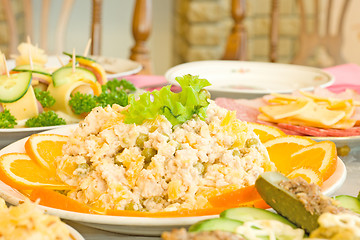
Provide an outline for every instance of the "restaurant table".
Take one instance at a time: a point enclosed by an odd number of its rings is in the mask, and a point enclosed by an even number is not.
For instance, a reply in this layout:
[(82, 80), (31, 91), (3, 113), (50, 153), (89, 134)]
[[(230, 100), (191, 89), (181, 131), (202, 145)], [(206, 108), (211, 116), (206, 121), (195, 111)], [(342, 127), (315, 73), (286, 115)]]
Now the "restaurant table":
[[(347, 171), (347, 176), (344, 183), (332, 196), (345, 194), (348, 195), (357, 196), (360, 189), (360, 179), (359, 175), (360, 169), (360, 146), (359, 146), (352, 149), (349, 155), (341, 158), (345, 164)], [(335, 76), (335, 82), (332, 86), (328, 87), (331, 91), (338, 92), (344, 91), (347, 87), (353, 89), (360, 93), (360, 67), (355, 64), (346, 64), (324, 69)], [(80, 232), (86, 240), (98, 240), (131, 239), (145, 240), (148, 239), (160, 239), (160, 237), (132, 236), (109, 232), (88, 227), (75, 222), (64, 220), (64, 221)], [(167, 83), (163, 76), (132, 75), (124, 78), (133, 82), (137, 87), (144, 88), (148, 87), (153, 88), (164, 85)]]

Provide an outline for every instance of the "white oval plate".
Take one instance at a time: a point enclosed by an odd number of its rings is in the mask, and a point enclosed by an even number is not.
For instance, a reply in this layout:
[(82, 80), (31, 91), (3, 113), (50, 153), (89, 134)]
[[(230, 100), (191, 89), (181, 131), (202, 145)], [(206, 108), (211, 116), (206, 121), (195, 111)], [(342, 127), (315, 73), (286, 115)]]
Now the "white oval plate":
[[(186, 217), (176, 218), (155, 218), (133, 217), (126, 217), (88, 214), (72, 212), (53, 208), (45, 207), (40, 205), (47, 213), (58, 216), (63, 219), (75, 221), (88, 226), (108, 231), (134, 235), (139, 235), (158, 236), (165, 231), (171, 231), (172, 228), (187, 227), (201, 220), (211, 218), (217, 216)], [(324, 194), (329, 195), (333, 194), (336, 190), (340, 188), (344, 182), (346, 177), (346, 169), (344, 164), (341, 159), (339, 159), (335, 173), (327, 180), (323, 184), (322, 189)], [(10, 203), (16, 205), (26, 197), (21, 193), (0, 181), (0, 196)], [(0, 150), (0, 156), (6, 153), (17, 152), (25, 152), (24, 145), (27, 139), (26, 137)], [(65, 135), (69, 135), (76, 126), (66, 126), (68, 127), (59, 128), (44, 132), (47, 133), (52, 133)]]
[(347, 137), (308, 137), (316, 141), (331, 141), (335, 143), (337, 148), (345, 147), (349, 147), (350, 151), (346, 156), (341, 156), (342, 158), (345, 162), (353, 160), (357, 160), (356, 159), (360, 152), (360, 136), (351, 136)]
[(140, 72), (142, 69), (142, 65), (139, 63), (128, 59), (124, 59), (112, 57), (96, 56), (90, 56), (96, 61), (103, 66), (107, 74), (107, 78), (111, 79), (131, 75)]
[(312, 139), (316, 141), (331, 141), (335, 143), (337, 147), (348, 146), (352, 149), (358, 147), (360, 147), (360, 136), (351, 136), (347, 137), (309, 137)]
[(85, 238), (76, 230), (72, 227), (67, 224), (66, 225), (69, 230), (71, 237), (71, 239), (76, 240), (85, 240)]
[(211, 92), (212, 99), (217, 97), (240, 98), (246, 98), (250, 99), (260, 97), (267, 94), (274, 93), (289, 93), (300, 89), (306, 91), (312, 90), (316, 87), (324, 87), (329, 86), (335, 81), (332, 75), (317, 68), (287, 64), (260, 62), (237, 61), (215, 60), (210, 61), (200, 61), (187, 63), (178, 65), (170, 69), (165, 73), (165, 77), (171, 84), (178, 85), (174, 78), (188, 74), (197, 75), (201, 78), (207, 79), (212, 85), (206, 88)]
[[(92, 58), (104, 67), (106, 74), (107, 78), (110, 79), (117, 78), (130, 75), (137, 73), (142, 70), (142, 65), (139, 63), (131, 60), (112, 57), (94, 56), (89, 56)], [(61, 64), (56, 56), (48, 56), (48, 61), (46, 67), (53, 71), (61, 66)], [(15, 67), (15, 60), (10, 59), (7, 60), (8, 68), (11, 69)], [(68, 64), (70, 57), (61, 55), (63, 56), (58, 56), (63, 63), (64, 64)]]
[(55, 129), (61, 127), (67, 126), (78, 125), (79, 124), (67, 124), (69, 125), (64, 125), (50, 126), (42, 127), (24, 128), (26, 127), (20, 128), (14, 128), (8, 129), (0, 128), (0, 149), (1, 149), (10, 144), (16, 141), (34, 134), (45, 131)]

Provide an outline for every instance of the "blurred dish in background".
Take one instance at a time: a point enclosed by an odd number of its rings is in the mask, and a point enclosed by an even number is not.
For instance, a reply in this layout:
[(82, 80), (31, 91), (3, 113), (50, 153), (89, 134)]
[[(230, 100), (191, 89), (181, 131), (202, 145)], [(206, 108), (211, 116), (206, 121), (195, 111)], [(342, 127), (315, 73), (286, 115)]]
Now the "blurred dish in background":
[(177, 85), (175, 78), (186, 74), (198, 75), (201, 78), (205, 78), (212, 84), (208, 89), (211, 93), (213, 99), (217, 97), (240, 98), (246, 98), (250, 99), (260, 97), (267, 94), (274, 93), (289, 93), (295, 90), (304, 90), (308, 91), (312, 90), (316, 87), (326, 87), (331, 85), (334, 81), (334, 77), (328, 73), (316, 68), (310, 67), (286, 64), (259, 62), (255, 62), (215, 60), (213, 61), (200, 61), (187, 63), (178, 65), (168, 70), (165, 74), (165, 78), (172, 84)]
[(99, 64), (103, 66), (107, 75), (108, 78), (118, 78), (124, 76), (135, 74), (141, 71), (142, 67), (143, 66), (139, 63), (131, 60), (112, 57), (96, 56), (91, 56), (92, 59), (96, 60)]
[[(90, 56), (92, 59), (96, 60), (99, 64), (103, 66), (105, 70), (107, 78), (111, 79), (134, 74), (140, 72), (142, 68), (141, 64), (131, 60), (112, 57), (96, 56)], [(48, 56), (48, 60), (45, 66), (50, 70), (54, 70), (62, 66), (59, 60), (60, 59), (64, 64), (68, 63), (70, 58), (67, 56), (59, 56), (59, 58), (56, 56)], [(11, 69), (15, 67), (15, 60), (10, 59), (7, 60), (8, 68)]]

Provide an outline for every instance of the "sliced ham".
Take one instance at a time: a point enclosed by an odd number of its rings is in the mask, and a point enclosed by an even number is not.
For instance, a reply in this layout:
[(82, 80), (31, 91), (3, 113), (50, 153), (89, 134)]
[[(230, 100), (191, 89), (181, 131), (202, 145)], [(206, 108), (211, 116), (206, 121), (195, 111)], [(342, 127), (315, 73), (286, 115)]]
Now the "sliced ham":
[(355, 127), (348, 129), (325, 129), (312, 127), (291, 125), (293, 124), (278, 123), (277, 126), (282, 129), (286, 129), (300, 133), (305, 135), (317, 137), (344, 137), (355, 136), (360, 135), (360, 127)]
[(354, 90), (350, 89), (346, 89), (346, 90), (339, 93), (335, 93), (323, 88), (315, 88), (313, 93), (318, 96), (323, 97), (332, 98), (336, 98), (345, 100), (348, 99), (352, 99), (358, 101), (360, 101), (360, 95)]
[(256, 99), (252, 100), (242, 99), (237, 100), (228, 98), (219, 98), (215, 99), (216, 104), (222, 107), (232, 111), (236, 111), (237, 113), (237, 118), (243, 121), (251, 122), (255, 122), (257, 121), (257, 117), (260, 113), (258, 109), (261, 105), (265, 105), (265, 101), (261, 99)]
[[(216, 104), (222, 107), (232, 111), (236, 111), (237, 113), (237, 118), (243, 121), (250, 122), (255, 122), (260, 123), (265, 125), (276, 126), (278, 127), (276, 123), (272, 123), (258, 120), (257, 117), (260, 112), (258, 111), (259, 107), (264, 106), (266, 103), (262, 98), (252, 99), (253, 100), (243, 99), (218, 98), (216, 99), (215, 100)], [(290, 129), (283, 128), (285, 129), (279, 128), (284, 132), (289, 135), (305, 135)]]
[[(260, 123), (265, 125), (276, 126), (287, 134), (290, 135), (298, 135), (320, 137), (342, 137), (355, 136), (360, 135), (360, 127), (355, 127), (348, 129), (325, 129), (313, 127), (302, 126), (298, 126), (290, 124), (280, 123), (272, 123), (258, 120), (257, 117), (260, 114), (259, 107), (266, 105), (266, 95), (264, 98), (250, 99), (241, 99), (219, 98), (215, 99), (216, 104), (229, 110), (236, 111), (237, 113), (237, 118), (243, 121)], [(322, 89), (318, 89), (319, 96), (328, 97), (340, 98), (344, 99), (348, 99), (352, 97), (356, 97), (351, 90), (339, 94), (335, 94), (327, 90)], [(360, 120), (360, 108), (356, 108), (356, 110), (352, 118)]]

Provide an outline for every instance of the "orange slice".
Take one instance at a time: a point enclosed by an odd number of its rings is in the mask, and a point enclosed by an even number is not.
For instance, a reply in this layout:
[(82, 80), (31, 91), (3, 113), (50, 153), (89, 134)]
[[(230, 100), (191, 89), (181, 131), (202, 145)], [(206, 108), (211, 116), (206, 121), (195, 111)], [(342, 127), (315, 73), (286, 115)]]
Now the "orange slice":
[(296, 152), (291, 155), (291, 162), (293, 166), (306, 167), (319, 171), (324, 180), (326, 180), (333, 174), (336, 169), (337, 161), (337, 152), (335, 143), (328, 141), (324, 141), (308, 146)]
[(33, 201), (35, 201), (39, 200), (39, 204), (45, 206), (64, 210), (85, 213), (95, 213), (93, 209), (92, 209), (88, 206), (82, 203), (57, 192), (47, 189), (35, 189), (31, 194), (29, 198)]
[(99, 82), (94, 82), (88, 79), (81, 79), (81, 81), (86, 83), (89, 84), (90, 87), (93, 91), (95, 96), (99, 96), (100, 95), (102, 91), (101, 86)]
[(285, 136), (286, 134), (278, 128), (273, 126), (263, 125), (265, 124), (252, 123), (248, 123), (249, 126), (251, 126), (255, 134), (258, 135), (259, 138), (262, 143), (263, 143), (271, 139), (273, 139), (280, 136)]
[(323, 179), (320, 172), (316, 170), (310, 168), (302, 167), (298, 167), (300, 168), (296, 168), (290, 172), (287, 176), (288, 178), (293, 179), (297, 177), (301, 177), (306, 181), (309, 183), (313, 183), (318, 185), (321, 186), (323, 182)]
[(52, 171), (55, 171), (55, 167), (54, 162), (55, 162), (55, 158), (62, 155), (62, 149), (63, 145), (67, 142), (68, 138), (69, 137), (61, 135), (53, 134), (32, 134), (28, 139), (25, 144), (25, 149), (27, 154), (35, 161), (42, 166)]
[(34, 161), (25, 153), (8, 153), (0, 156), (0, 180), (12, 187), (22, 190), (38, 188), (63, 189), (69, 189), (70, 186), (58, 180), (54, 174), (39, 165)]
[(284, 136), (281, 136), (267, 141), (263, 144), (267, 149), (270, 159), (275, 165), (278, 171), (286, 175), (294, 168), (290, 160), (292, 154), (298, 151), (304, 147), (317, 143), (311, 139), (306, 137), (287, 135)]

